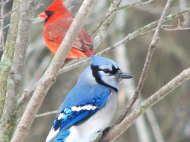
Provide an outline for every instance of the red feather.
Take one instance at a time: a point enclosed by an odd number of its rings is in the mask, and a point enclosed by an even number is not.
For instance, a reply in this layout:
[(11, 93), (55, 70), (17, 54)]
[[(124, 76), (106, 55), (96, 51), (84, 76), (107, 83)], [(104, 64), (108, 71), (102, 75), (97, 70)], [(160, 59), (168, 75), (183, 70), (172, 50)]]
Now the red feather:
[[(68, 10), (63, 4), (63, 0), (55, 0), (45, 11), (38, 16), (46, 20), (46, 22), (44, 26), (44, 38), (47, 46), (51, 52), (55, 54), (57, 51), (69, 28), (74, 18), (74, 15), (68, 11)], [(74, 44), (67, 57), (67, 59), (78, 58), (85, 56), (89, 57), (90, 55), (94, 55), (95, 53), (93, 49), (93, 42), (91, 38), (87, 32), (83, 29), (82, 29), (79, 34)]]

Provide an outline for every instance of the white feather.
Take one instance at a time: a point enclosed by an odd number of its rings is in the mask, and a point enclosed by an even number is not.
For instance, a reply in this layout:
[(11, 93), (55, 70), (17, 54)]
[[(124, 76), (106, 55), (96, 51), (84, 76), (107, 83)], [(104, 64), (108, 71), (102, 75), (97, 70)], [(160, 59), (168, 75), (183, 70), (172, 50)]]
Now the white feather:
[(46, 142), (48, 142), (59, 133), (60, 128), (55, 131), (54, 128), (52, 128), (48, 135), (46, 139)]
[(115, 113), (117, 106), (117, 98), (115, 92), (116, 91), (112, 91), (105, 106), (103, 106), (100, 110), (87, 120), (83, 123), (81, 125), (73, 126), (70, 128), (70, 132), (69, 136), (65, 139), (65, 142), (89, 142), (94, 141), (101, 133), (102, 135), (102, 131), (108, 127)]

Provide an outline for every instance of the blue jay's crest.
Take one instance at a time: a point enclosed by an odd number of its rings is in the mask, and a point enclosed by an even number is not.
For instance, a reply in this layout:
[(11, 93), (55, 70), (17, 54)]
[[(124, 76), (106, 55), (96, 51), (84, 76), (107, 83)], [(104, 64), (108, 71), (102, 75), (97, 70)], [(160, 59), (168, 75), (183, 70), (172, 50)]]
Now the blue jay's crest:
[(120, 79), (125, 79), (132, 78), (132, 75), (127, 73), (123, 73), (115, 62), (109, 59), (95, 56), (91, 56), (92, 63), (90, 67), (87, 67), (78, 80), (77, 84), (75, 86), (67, 96), (65, 100), (62, 105), (60, 112), (54, 121), (52, 127), (46, 140), (46, 142), (87, 142), (94, 141), (97, 136), (105, 129), (108, 127), (111, 120), (116, 110), (117, 104), (117, 100), (116, 93), (119, 89), (119, 83)]
[(91, 55), (90, 58), (91, 56), (91, 61), (93, 66), (96, 66), (107, 65), (111, 64), (117, 67), (119, 66), (113, 61), (107, 58), (95, 56), (96, 55)]

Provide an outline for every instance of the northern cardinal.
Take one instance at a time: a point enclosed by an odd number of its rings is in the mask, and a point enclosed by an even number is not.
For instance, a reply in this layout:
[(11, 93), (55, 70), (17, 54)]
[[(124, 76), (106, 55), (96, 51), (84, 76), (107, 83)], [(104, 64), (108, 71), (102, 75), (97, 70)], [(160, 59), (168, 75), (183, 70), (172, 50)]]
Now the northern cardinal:
[[(63, 0), (56, 0), (42, 13), (38, 16), (45, 19), (44, 32), (44, 38), (47, 46), (51, 52), (55, 54), (57, 51), (70, 26), (74, 18), (74, 15), (68, 11), (68, 9), (63, 4)], [(93, 42), (91, 38), (87, 32), (83, 29), (82, 29), (79, 34), (76, 40), (67, 57), (67, 59), (79, 58), (83, 56), (91, 57), (90, 56), (90, 55), (94, 55), (95, 53), (93, 49)]]

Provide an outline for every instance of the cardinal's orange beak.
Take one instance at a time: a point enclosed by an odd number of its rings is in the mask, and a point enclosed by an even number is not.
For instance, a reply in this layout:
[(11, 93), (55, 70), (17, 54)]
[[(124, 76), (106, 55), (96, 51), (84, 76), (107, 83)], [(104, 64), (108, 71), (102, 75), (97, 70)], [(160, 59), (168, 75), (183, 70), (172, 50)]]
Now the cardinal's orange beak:
[(48, 17), (46, 13), (44, 12), (43, 12), (37, 16), (40, 17), (44, 19), (47, 19)]

